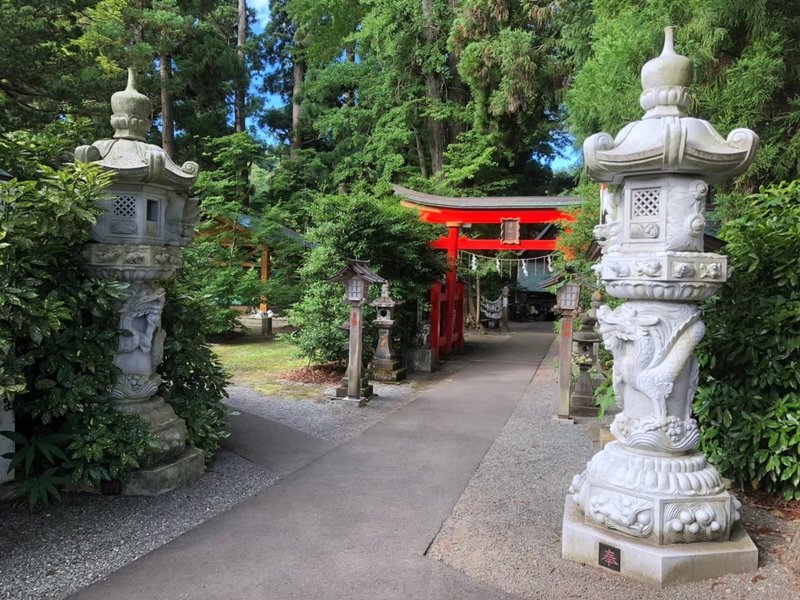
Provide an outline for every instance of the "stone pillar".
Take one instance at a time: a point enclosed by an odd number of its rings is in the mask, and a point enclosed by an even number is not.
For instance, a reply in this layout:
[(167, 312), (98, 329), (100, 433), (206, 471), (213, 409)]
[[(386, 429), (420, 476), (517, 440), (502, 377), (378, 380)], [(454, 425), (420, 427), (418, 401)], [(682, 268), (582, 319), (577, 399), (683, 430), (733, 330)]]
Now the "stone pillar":
[(509, 331), (508, 321), (509, 319), (509, 291), (510, 291), (508, 286), (503, 286), (501, 293), (501, 301), (502, 309), (501, 326), (504, 331)]
[(367, 377), (363, 376), (362, 361), (362, 307), (368, 296), (369, 285), (375, 283), (383, 284), (387, 282), (369, 268), (369, 261), (362, 261), (349, 259), (345, 268), (328, 279), (329, 282), (339, 282), (345, 284), (345, 301), (350, 305), (351, 309), (349, 324), (349, 347), (348, 368), (340, 386), (336, 391), (336, 396), (358, 402), (359, 407), (364, 407), (373, 394), (373, 388), (369, 383)]
[(396, 382), (405, 378), (406, 372), (401, 366), (401, 362), (394, 351), (392, 344), (393, 310), (396, 303), (389, 293), (389, 282), (383, 284), (381, 296), (371, 304), (377, 309), (377, 317), (373, 322), (378, 330), (378, 340), (371, 366), (373, 380), (388, 382)]
[(743, 172), (753, 159), (759, 140), (751, 130), (737, 128), (724, 140), (707, 121), (686, 116), (690, 103), (691, 62), (673, 51), (672, 29), (668, 27), (663, 53), (643, 66), (641, 105), (646, 111), (642, 120), (627, 125), (615, 139), (603, 132), (586, 139), (584, 153), (587, 174), (595, 180), (611, 184), (602, 196), (604, 222), (594, 230), (604, 252), (597, 270), (609, 294), (627, 301), (617, 309), (601, 306), (596, 313), (604, 343), (614, 356), (613, 387), (622, 409), (611, 426), (615, 440), (590, 460), (585, 471), (574, 478), (566, 502), (561, 553), (566, 558), (603, 567), (658, 585), (716, 577), (727, 573), (753, 571), (757, 566), (757, 550), (740, 524), (739, 503), (725, 488), (717, 471), (697, 449), (700, 437), (696, 421), (691, 416), (692, 402), (698, 382), (698, 362), (692, 353), (706, 331), (696, 303), (714, 294), (727, 279), (726, 257), (703, 252), (704, 210), (710, 183), (722, 181)]
[(190, 243), (198, 216), (197, 201), (186, 196), (198, 176), (199, 166), (192, 161), (178, 167), (161, 148), (147, 143), (145, 137), (150, 125), (151, 104), (148, 98), (135, 90), (135, 73), (130, 69), (127, 89), (113, 94), (111, 123), (115, 130), (114, 137), (75, 149), (76, 161), (96, 163), (117, 176), (109, 189), (110, 199), (101, 203), (105, 210), (92, 230), (92, 241), (83, 250), (87, 270), (94, 277), (119, 280), (128, 284), (120, 311), (119, 329), (123, 332), (113, 361), (121, 372), (110, 397), (120, 412), (141, 416), (160, 440), (160, 449), (145, 468), (132, 474), (122, 491), (131, 495), (155, 495), (191, 482), (203, 474), (204, 464), (202, 451), (186, 446), (186, 425), (157, 393), (161, 380), (156, 370), (162, 359), (165, 334), (161, 327), (161, 315), (166, 296), (160, 283), (173, 275), (182, 263), (182, 247)]

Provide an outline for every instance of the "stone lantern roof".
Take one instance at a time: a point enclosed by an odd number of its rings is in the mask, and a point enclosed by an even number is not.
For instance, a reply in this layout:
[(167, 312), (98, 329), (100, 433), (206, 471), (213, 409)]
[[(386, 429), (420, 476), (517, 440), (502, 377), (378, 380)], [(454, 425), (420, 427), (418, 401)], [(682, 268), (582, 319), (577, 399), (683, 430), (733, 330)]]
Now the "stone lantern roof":
[(643, 118), (624, 127), (615, 138), (604, 132), (593, 135), (584, 142), (585, 169), (590, 178), (601, 182), (620, 183), (624, 176), (667, 173), (680, 174), (701, 174), (711, 182), (726, 180), (743, 172), (752, 161), (758, 146), (758, 137), (752, 130), (741, 128), (732, 130), (724, 140), (708, 121), (688, 116), (686, 111), (693, 100), (690, 88), (692, 69), (689, 59), (675, 53), (673, 45), (673, 28), (668, 26), (665, 30), (665, 42), (661, 55), (645, 64), (641, 71), (642, 91), (639, 103), (645, 111)]
[(186, 190), (194, 184), (199, 173), (199, 166), (196, 162), (188, 161), (181, 166), (176, 165), (162, 148), (146, 142), (146, 134), (151, 124), (150, 118), (152, 107), (150, 100), (136, 90), (136, 75), (134, 69), (128, 69), (128, 80), (126, 90), (114, 93), (111, 99), (112, 110), (111, 123), (115, 130), (113, 138), (96, 141), (91, 145), (79, 146), (75, 151), (76, 160), (83, 162), (98, 162), (103, 169), (115, 172), (119, 182), (163, 185), (178, 190)]

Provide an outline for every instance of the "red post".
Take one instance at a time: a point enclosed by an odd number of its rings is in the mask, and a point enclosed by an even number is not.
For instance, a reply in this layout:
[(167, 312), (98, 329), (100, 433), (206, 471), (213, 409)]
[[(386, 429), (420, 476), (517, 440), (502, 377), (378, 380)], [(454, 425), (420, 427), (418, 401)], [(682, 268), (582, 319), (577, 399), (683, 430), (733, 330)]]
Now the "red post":
[(455, 314), (454, 345), (454, 349), (457, 351), (463, 351), (464, 343), (464, 326), (465, 300), (465, 286), (463, 282), (457, 282)]
[(444, 339), (445, 352), (448, 354), (452, 353), (453, 347), (453, 332), (455, 320), (455, 299), (456, 277), (460, 223), (448, 223), (448, 255), (447, 259), (448, 265), (448, 270), (446, 276), (446, 306), (443, 317), (443, 322), (445, 326), (445, 341)]

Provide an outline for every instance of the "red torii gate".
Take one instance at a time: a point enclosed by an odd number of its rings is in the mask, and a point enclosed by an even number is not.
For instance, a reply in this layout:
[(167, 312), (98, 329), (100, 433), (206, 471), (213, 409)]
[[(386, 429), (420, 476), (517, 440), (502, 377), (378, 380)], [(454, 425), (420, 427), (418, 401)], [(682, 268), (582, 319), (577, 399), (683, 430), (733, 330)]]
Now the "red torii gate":
[[(456, 269), (459, 250), (551, 251), (555, 249), (555, 240), (543, 239), (519, 239), (520, 224), (547, 224), (562, 220), (570, 221), (575, 219), (561, 209), (581, 204), (582, 199), (577, 197), (542, 197), (538, 196), (498, 197), (447, 197), (428, 194), (393, 185), (395, 194), (404, 198), (403, 205), (417, 209), (423, 221), (445, 225), (448, 229), (448, 234), (433, 241), (432, 247), (448, 251), (448, 266), (443, 299), (440, 283), (434, 284), (431, 294), (431, 346), (435, 360), (441, 353), (448, 354), (463, 348), (464, 284), (456, 281)], [(475, 239), (460, 235), (460, 228), (466, 224), (497, 224), (501, 232), (497, 239)]]

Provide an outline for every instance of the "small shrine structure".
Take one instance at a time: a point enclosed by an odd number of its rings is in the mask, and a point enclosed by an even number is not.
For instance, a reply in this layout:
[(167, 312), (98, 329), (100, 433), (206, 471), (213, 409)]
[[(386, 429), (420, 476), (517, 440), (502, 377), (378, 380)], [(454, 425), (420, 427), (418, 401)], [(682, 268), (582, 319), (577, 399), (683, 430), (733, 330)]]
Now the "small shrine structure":
[(623, 407), (610, 428), (614, 438), (574, 478), (566, 498), (562, 534), (562, 556), (661, 586), (756, 570), (759, 553), (742, 526), (739, 501), (727, 490), (717, 470), (698, 449), (701, 434), (691, 411), (700, 369), (693, 351), (706, 333), (698, 303), (714, 294), (728, 279), (726, 256), (704, 251), (705, 206), (710, 185), (743, 173), (752, 162), (759, 142), (755, 132), (736, 128), (724, 140), (706, 120), (690, 117), (692, 66), (688, 58), (674, 53), (672, 28), (667, 28), (662, 55), (646, 63), (641, 71), (643, 119), (626, 125), (615, 138), (606, 133), (595, 134), (584, 142), (585, 169), (590, 178), (610, 185), (601, 197), (603, 222), (594, 229), (603, 252), (596, 270), (609, 294), (626, 301), (616, 309), (601, 305), (596, 312), (604, 345), (614, 354), (613, 387), (617, 403)]
[[(431, 292), (431, 319), (430, 342), (434, 360), (442, 354), (450, 354), (463, 348), (464, 298), (463, 284), (457, 282), (456, 272), (459, 251), (554, 251), (556, 242), (552, 239), (523, 238), (521, 226), (529, 224), (551, 224), (575, 219), (562, 209), (582, 204), (582, 199), (578, 197), (511, 196), (507, 197), (450, 197), (433, 195), (394, 185), (395, 194), (404, 198), (403, 205), (417, 209), (422, 221), (447, 226), (448, 234), (433, 241), (432, 247), (446, 251), (448, 264), (444, 289), (439, 282), (434, 283)], [(493, 239), (472, 238), (462, 234), (462, 230), (473, 224), (488, 224), (498, 226), (498, 237)]]

